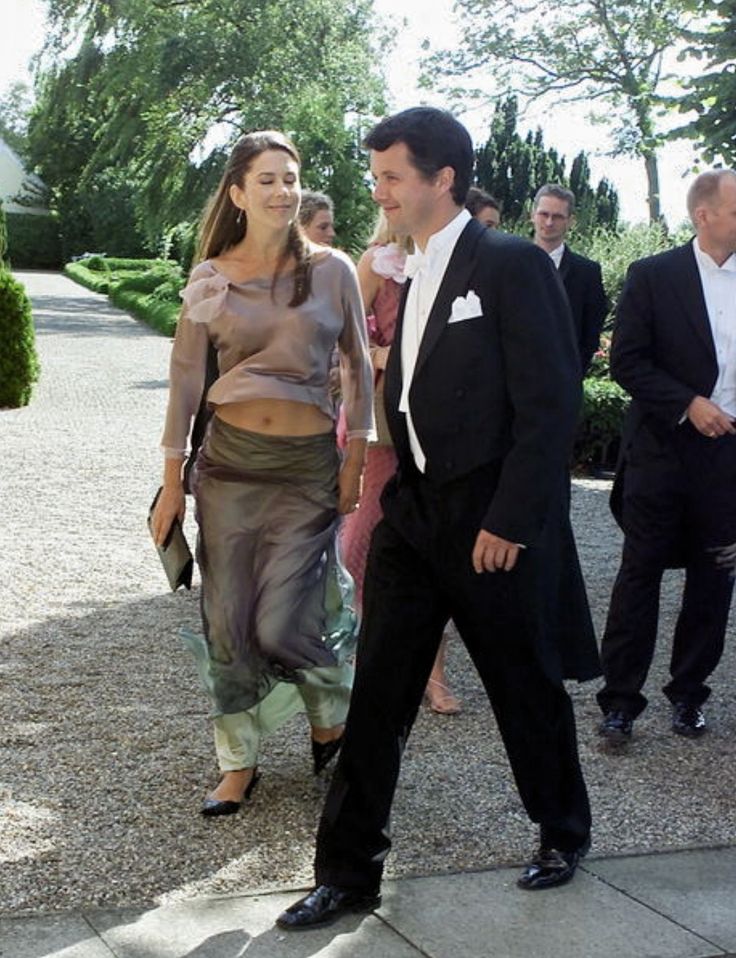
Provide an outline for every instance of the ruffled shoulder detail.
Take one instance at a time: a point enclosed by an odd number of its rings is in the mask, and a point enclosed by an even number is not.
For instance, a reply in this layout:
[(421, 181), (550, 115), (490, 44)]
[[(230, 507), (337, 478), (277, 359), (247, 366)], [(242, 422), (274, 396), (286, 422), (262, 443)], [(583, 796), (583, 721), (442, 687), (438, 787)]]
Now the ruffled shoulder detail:
[(221, 273), (216, 270), (210, 263), (206, 262), (199, 265), (193, 271), (187, 285), (181, 292), (181, 297), (186, 307), (188, 317), (192, 323), (208, 323), (224, 310), (226, 296), (231, 282)]
[(391, 243), (384, 246), (375, 247), (371, 263), (371, 268), (373, 272), (384, 278), (393, 280), (399, 284), (405, 283), (404, 265), (406, 258), (406, 253), (397, 243)]

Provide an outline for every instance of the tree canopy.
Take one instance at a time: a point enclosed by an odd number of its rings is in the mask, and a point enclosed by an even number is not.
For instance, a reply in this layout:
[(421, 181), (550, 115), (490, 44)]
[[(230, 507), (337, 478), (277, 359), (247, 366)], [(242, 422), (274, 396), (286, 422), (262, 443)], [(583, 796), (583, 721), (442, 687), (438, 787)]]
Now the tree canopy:
[(517, 132), (518, 106), (516, 97), (509, 97), (497, 105), (492, 121), (487, 142), (476, 151), (476, 175), (478, 184), (502, 203), (505, 228), (518, 228), (524, 231), (528, 226), (530, 202), (542, 184), (554, 182), (567, 187), (576, 195), (576, 228), (580, 234), (589, 234), (597, 227), (616, 228), (619, 206), (617, 191), (604, 177), (594, 189), (590, 181), (590, 169), (586, 154), (581, 151), (573, 160), (568, 175), (565, 161), (554, 149), (545, 147), (541, 130), (527, 133), (524, 138)]
[(464, 37), (457, 50), (437, 52), (428, 62), (447, 78), (468, 80), (491, 68), (499, 89), (514, 92), (526, 98), (554, 97), (556, 103), (577, 100), (606, 105), (605, 120), (611, 127), (614, 153), (636, 155), (644, 161), (648, 183), (648, 202), (651, 221), (660, 218), (657, 148), (663, 139), (654, 120), (669, 76), (664, 69), (664, 56), (677, 49), (692, 14), (686, 0), (567, 0), (457, 0), (456, 5)]
[(709, 29), (692, 33), (690, 54), (705, 61), (705, 70), (688, 84), (688, 92), (679, 105), (683, 111), (693, 110), (699, 115), (684, 130), (680, 130), (698, 141), (705, 159), (709, 162), (722, 161), (732, 167), (736, 166), (736, 0), (700, 0), (698, 7), (701, 14), (708, 16)]
[(29, 127), (29, 149), (43, 179), (54, 189), (62, 204), (83, 193), (116, 194), (150, 243), (174, 222), (195, 217), (219, 176), (230, 144), (246, 130), (273, 126), (292, 134), (303, 155), (305, 184), (331, 193), (338, 209), (343, 242), (364, 226), (370, 205), (359, 160), (359, 118), (382, 111), (383, 81), (372, 45), (377, 35), (370, 0), (49, 0), (50, 29), (37, 87), (38, 100)]

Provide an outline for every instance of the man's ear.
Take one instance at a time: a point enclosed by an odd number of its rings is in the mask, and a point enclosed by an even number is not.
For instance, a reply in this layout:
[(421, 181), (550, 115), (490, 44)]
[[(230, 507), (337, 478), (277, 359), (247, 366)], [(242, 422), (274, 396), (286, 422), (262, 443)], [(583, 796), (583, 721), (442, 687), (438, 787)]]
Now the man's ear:
[(436, 176), (436, 185), (441, 188), (442, 192), (451, 192), (455, 179), (455, 171), (452, 167), (446, 166), (439, 170)]

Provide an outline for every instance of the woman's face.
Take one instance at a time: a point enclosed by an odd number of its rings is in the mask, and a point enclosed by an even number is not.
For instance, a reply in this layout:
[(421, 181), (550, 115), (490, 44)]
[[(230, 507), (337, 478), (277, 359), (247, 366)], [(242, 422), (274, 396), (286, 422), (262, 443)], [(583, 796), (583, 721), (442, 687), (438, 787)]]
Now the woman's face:
[(304, 230), (309, 240), (315, 243), (323, 245), (332, 246), (335, 236), (333, 215), (331, 211), (326, 209), (319, 209), (314, 215), (308, 224), (304, 226)]
[(243, 179), (242, 186), (230, 186), (230, 197), (234, 204), (246, 213), (248, 229), (264, 229), (268, 231), (279, 231), (287, 229), (296, 216), (301, 196), (298, 164), (285, 150), (266, 150), (255, 158)]

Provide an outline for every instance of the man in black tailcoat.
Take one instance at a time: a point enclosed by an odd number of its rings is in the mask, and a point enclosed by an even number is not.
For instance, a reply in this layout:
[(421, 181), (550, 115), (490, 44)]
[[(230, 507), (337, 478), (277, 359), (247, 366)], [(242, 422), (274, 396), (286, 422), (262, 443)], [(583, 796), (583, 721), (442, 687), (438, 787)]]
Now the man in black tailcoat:
[(581, 363), (581, 372), (584, 376), (594, 354), (599, 347), (600, 335), (609, 308), (602, 280), (601, 267), (598, 263), (572, 251), (565, 242), (565, 238), (574, 221), (575, 207), (575, 196), (571, 191), (557, 184), (545, 184), (538, 190), (533, 201), (531, 217), (534, 231), (534, 243), (547, 252), (557, 268), (565, 289), (572, 314)]
[(578, 759), (573, 711), (562, 677), (588, 678), (600, 673), (583, 585), (568, 597), (564, 630), (558, 604), (562, 531), (567, 520), (567, 489), (563, 480), (580, 403), (579, 359), (565, 294), (547, 255), (527, 241), (485, 229), (463, 208), (474, 161), (469, 133), (448, 112), (418, 107), (384, 120), (368, 136), (375, 197), (393, 230), (413, 236), (418, 251), (407, 259), (407, 282), (385, 380), (386, 411), (400, 466), (381, 497), (384, 515), (373, 536), (364, 586), (364, 616), (352, 701), (340, 757), (325, 805), (317, 840), (315, 890), (278, 917), (280, 927), (295, 929), (320, 926), (349, 911), (369, 911), (377, 907), (384, 860), (390, 847), (388, 820), (402, 754), (446, 623), (452, 617), (488, 692), (525, 809), (540, 829), (540, 847), (518, 880), (523, 889), (547, 888), (570, 880), (590, 841), (590, 810)]
[(625, 535), (621, 564), (613, 590), (601, 652), (606, 686), (597, 695), (604, 717), (598, 731), (615, 746), (631, 739), (633, 723), (648, 703), (642, 692), (655, 649), (661, 579), (667, 566), (685, 566), (686, 574), (682, 603), (673, 638), (669, 683), (663, 689), (672, 706), (672, 729), (680, 735), (696, 739), (707, 730), (702, 706), (710, 692), (706, 681), (721, 659), (733, 585), (732, 570), (719, 561), (724, 548), (736, 542), (736, 251), (736, 172), (724, 170), (702, 173), (688, 192), (688, 210), (697, 236), (685, 245), (633, 263), (617, 309), (611, 352), (611, 376), (633, 396), (622, 439), (621, 457), (611, 505)]

